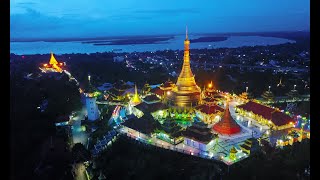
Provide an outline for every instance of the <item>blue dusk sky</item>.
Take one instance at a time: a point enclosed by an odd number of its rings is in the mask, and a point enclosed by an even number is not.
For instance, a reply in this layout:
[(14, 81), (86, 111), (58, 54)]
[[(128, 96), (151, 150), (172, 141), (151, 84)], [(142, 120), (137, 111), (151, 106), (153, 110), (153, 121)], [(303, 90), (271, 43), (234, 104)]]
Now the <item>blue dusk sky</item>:
[(310, 27), (310, 0), (51, 0), (10, 0), (10, 28), (11, 38), (43, 38), (88, 37), (138, 35), (181, 34), (185, 32), (185, 26), (188, 25), (188, 29), (190, 33), (210, 33), (233, 32), (256, 32), (279, 31), (308, 31)]

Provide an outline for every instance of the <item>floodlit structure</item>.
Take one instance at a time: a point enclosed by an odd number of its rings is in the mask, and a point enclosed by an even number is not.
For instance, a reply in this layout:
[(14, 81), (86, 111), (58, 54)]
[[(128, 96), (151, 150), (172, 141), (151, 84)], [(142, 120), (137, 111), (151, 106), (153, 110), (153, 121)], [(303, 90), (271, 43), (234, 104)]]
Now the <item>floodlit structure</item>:
[(294, 123), (295, 120), (288, 115), (283, 113), (277, 109), (272, 108), (258, 103), (256, 102), (250, 101), (246, 103), (238, 106), (236, 108), (240, 115), (247, 116), (254, 119), (261, 124), (269, 126), (276, 130), (279, 130), (288, 128), (293, 127)]
[(86, 111), (87, 109), (88, 120), (93, 121), (99, 119), (100, 115), (100, 113), (97, 105), (96, 102), (97, 93), (95, 93), (94, 89), (90, 82), (90, 74), (88, 77), (89, 83), (89, 87), (87, 91), (87, 92), (84, 93), (86, 98)]
[(65, 62), (61, 63), (63, 62), (58, 62), (54, 56), (52, 52), (51, 51), (51, 56), (49, 62), (50, 63), (46, 63), (44, 64), (39, 68), (44, 72), (57, 72), (62, 73), (63, 71), (62, 67), (64, 67), (66, 65)]
[(217, 123), (213, 126), (213, 130), (214, 130), (219, 133), (229, 135), (235, 134), (240, 132), (241, 130), (241, 128), (231, 116), (230, 114), (229, 107), (229, 102), (227, 102), (227, 104), (225, 112), (223, 117), (222, 120)]
[(207, 151), (212, 148), (215, 144), (218, 137), (218, 135), (211, 132), (210, 128), (207, 128), (206, 124), (205, 124), (202, 122), (195, 122), (192, 126), (188, 127), (183, 133), (184, 139), (184, 144), (200, 150), (203, 151)]
[(137, 91), (137, 87), (135, 84), (135, 93), (130, 102), (131, 105), (134, 106), (135, 106), (141, 103), (141, 100)]
[(194, 106), (198, 104), (200, 100), (200, 96), (201, 90), (197, 85), (195, 81), (195, 78), (191, 70), (190, 63), (190, 51), (189, 53), (190, 40), (189, 42), (187, 31), (186, 32), (186, 38), (184, 42), (184, 57), (183, 66), (180, 74), (177, 81), (176, 85), (172, 89), (172, 93), (167, 95), (171, 95), (170, 99), (173, 101), (175, 106), (180, 107), (189, 107)]

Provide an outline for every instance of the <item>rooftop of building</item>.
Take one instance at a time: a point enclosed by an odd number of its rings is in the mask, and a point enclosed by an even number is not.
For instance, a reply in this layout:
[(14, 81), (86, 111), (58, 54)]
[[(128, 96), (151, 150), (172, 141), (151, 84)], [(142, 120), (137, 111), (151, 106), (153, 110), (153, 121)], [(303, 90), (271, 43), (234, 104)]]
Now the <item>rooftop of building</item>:
[(196, 141), (201, 142), (205, 144), (209, 143), (212, 139), (217, 138), (218, 136), (217, 134), (213, 134), (210, 129), (210, 128), (205, 127), (201, 127), (193, 125), (187, 128), (186, 131), (182, 132), (183, 136), (188, 137), (186, 138), (192, 139)]
[(150, 92), (157, 95), (162, 96), (164, 93), (164, 91), (158, 87), (151, 89)]
[(220, 112), (224, 112), (224, 109), (217, 105), (208, 105), (205, 104), (195, 107), (195, 109), (199, 110), (199, 111), (204, 113), (207, 114), (214, 114)]
[(167, 105), (160, 102), (157, 102), (152, 104), (148, 104), (145, 102), (143, 102), (134, 107), (136, 108), (143, 112), (144, 113), (150, 113), (154, 112), (158, 110), (165, 109), (167, 108)]
[(160, 99), (158, 98), (159, 97), (154, 94), (151, 95), (149, 95), (143, 98), (144, 101), (149, 102), (160, 101)]
[(260, 115), (265, 119), (271, 120), (275, 125), (279, 126), (287, 124), (294, 121), (290, 116), (279, 111), (270, 107), (264, 105), (251, 101), (248, 102), (237, 107), (242, 109), (246, 111), (251, 111), (252, 113)]
[(150, 134), (154, 132), (155, 130), (160, 128), (160, 124), (158, 121), (152, 120), (154, 119), (150, 116), (144, 116), (140, 118), (138, 118), (135, 116), (134, 116), (123, 123), (122, 125), (135, 130), (141, 132), (145, 134)]

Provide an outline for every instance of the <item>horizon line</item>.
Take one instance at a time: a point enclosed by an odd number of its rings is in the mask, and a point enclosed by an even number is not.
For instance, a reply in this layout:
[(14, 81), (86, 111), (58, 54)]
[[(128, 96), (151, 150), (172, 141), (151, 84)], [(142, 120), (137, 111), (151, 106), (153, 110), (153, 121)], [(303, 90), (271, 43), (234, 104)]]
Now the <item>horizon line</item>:
[[(63, 41), (74, 40), (91, 40), (105, 38), (112, 38), (139, 37), (149, 37), (166, 36), (185, 35), (185, 33), (167, 33), (165, 34), (156, 34), (136, 35), (116, 35), (102, 36), (104, 35), (98, 36), (90, 36), (84, 37), (86, 36), (72, 37), (51, 37), (53, 38), (47, 37), (20, 37), (10, 38), (10, 42), (16, 42), (37, 41), (58, 40), (65, 40)], [(280, 31), (252, 31), (232, 32), (206, 32), (194, 33), (190, 33), (188, 34), (195, 35), (229, 35), (236, 34), (241, 35), (245, 34), (270, 33), (288, 33), (301, 32), (310, 33), (310, 30), (282, 30)]]

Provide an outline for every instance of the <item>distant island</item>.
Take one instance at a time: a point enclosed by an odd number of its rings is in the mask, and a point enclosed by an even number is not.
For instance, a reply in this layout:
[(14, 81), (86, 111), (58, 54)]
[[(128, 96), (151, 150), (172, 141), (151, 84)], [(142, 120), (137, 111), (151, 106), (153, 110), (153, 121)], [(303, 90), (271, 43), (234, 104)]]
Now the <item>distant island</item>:
[(202, 37), (194, 39), (190, 39), (190, 42), (193, 43), (208, 42), (215, 42), (224, 41), (228, 39), (228, 37), (211, 36), (210, 36), (204, 36), (206, 37)]
[(170, 40), (170, 39), (174, 38), (173, 36), (171, 37), (156, 37), (138, 38), (121, 39), (111, 40), (105, 40), (85, 41), (81, 43), (87, 43), (92, 44), (97, 46), (106, 45), (127, 45), (144, 44), (154, 44), (167, 43), (166, 41)]

